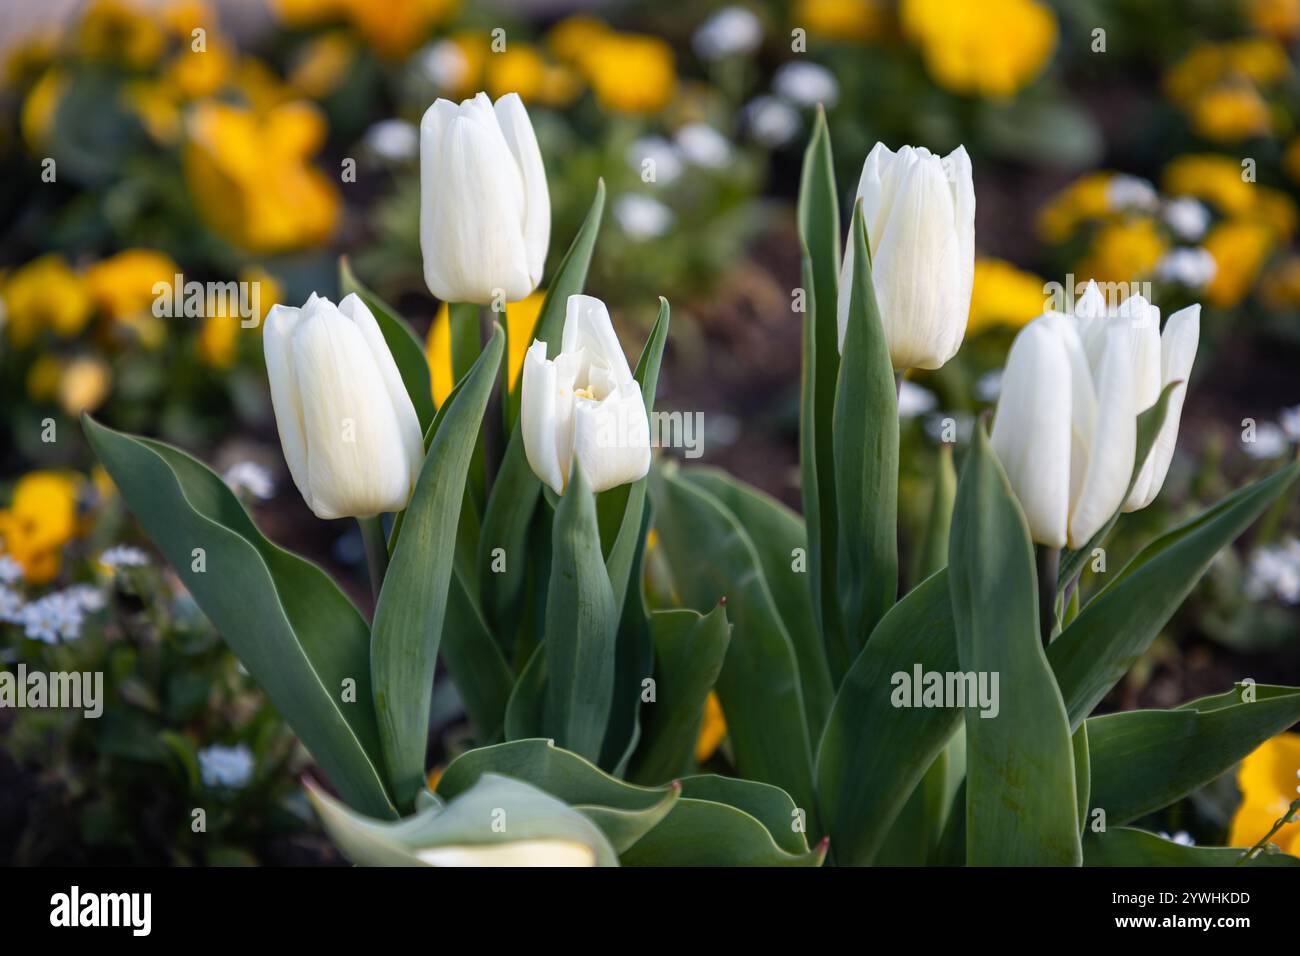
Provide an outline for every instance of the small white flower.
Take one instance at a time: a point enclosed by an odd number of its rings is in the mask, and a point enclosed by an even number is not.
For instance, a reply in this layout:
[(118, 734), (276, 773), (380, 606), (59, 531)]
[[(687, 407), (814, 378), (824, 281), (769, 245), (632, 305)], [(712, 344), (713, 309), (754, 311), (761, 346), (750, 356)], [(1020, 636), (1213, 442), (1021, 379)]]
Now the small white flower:
[(900, 419), (908, 420), (933, 410), (937, 404), (937, 399), (933, 392), (908, 380), (903, 380), (898, 395), (898, 414)]
[(5, 584), (13, 584), (22, 579), (23, 575), (23, 570), (21, 564), (11, 556), (6, 554), (0, 554), (0, 583)]
[(76, 602), (60, 592), (51, 594), (26, 605), (20, 613), (20, 622), (29, 638), (52, 644), (59, 640), (73, 640), (79, 637), (82, 620), (82, 610)]
[(99, 561), (101, 565), (113, 570), (134, 567), (142, 567), (149, 564), (148, 555), (143, 551), (130, 545), (116, 545), (105, 550), (100, 556)]
[(819, 64), (805, 61), (791, 61), (782, 65), (775, 73), (772, 83), (774, 92), (779, 96), (801, 107), (811, 107), (821, 104), (829, 108), (837, 102), (839, 95), (839, 86), (832, 72)]
[(419, 129), (412, 123), (403, 119), (389, 118), (373, 124), (366, 132), (364, 141), (369, 150), (381, 159), (389, 163), (396, 164), (412, 160), (418, 155), (419, 145)]
[(630, 238), (640, 241), (656, 238), (665, 234), (673, 226), (674, 217), (672, 211), (662, 203), (650, 197), (637, 194), (625, 194), (616, 201), (613, 208), (614, 215), (620, 226)]
[(65, 589), (58, 593), (76, 605), (82, 611), (86, 613), (94, 613), (104, 609), (107, 603), (104, 591), (100, 588), (85, 584), (78, 584)]
[(21, 594), (6, 585), (0, 584), (0, 621), (8, 623), (19, 623), (24, 606), (24, 601)]
[(742, 6), (728, 6), (711, 15), (696, 31), (693, 37), (693, 46), (699, 56), (706, 61), (716, 61), (729, 56), (747, 54), (757, 49), (762, 40), (762, 26), (756, 15)]
[(1164, 207), (1164, 217), (1167, 224), (1180, 239), (1190, 242), (1198, 241), (1205, 234), (1210, 218), (1210, 213), (1206, 206), (1197, 199), (1190, 197), (1179, 197), (1166, 203)]
[(274, 492), (274, 483), (270, 470), (252, 461), (241, 461), (230, 467), (222, 478), (235, 493), (245, 492), (260, 500), (268, 500)]
[(686, 125), (676, 132), (677, 145), (688, 162), (703, 168), (716, 169), (725, 167), (731, 160), (731, 145), (727, 138), (707, 123), (697, 122)]
[(1278, 544), (1261, 547), (1252, 554), (1247, 568), (1245, 589), (1248, 597), (1254, 600), (1277, 599), (1289, 605), (1300, 604), (1300, 539), (1292, 538)]
[(1176, 283), (1192, 289), (1201, 289), (1212, 281), (1218, 267), (1212, 254), (1204, 248), (1188, 248), (1184, 247), (1171, 250), (1161, 257), (1156, 266), (1156, 277), (1162, 280)]
[(801, 120), (798, 111), (787, 102), (774, 96), (763, 95), (754, 99), (744, 108), (743, 118), (751, 136), (758, 142), (769, 149), (779, 147), (791, 141), (800, 130)]
[(1278, 420), (1279, 424), (1288, 439), (1293, 443), (1300, 442), (1300, 405), (1279, 411)]
[(1169, 840), (1176, 844), (1186, 846), (1195, 846), (1195, 841), (1187, 831), (1177, 831), (1172, 835), (1162, 830), (1159, 834), (1162, 838)]
[(243, 743), (233, 746), (228, 746), (217, 744), (211, 745), (199, 751), (198, 756), (201, 777), (204, 784), (209, 787), (223, 787), (233, 789), (241, 789), (251, 781), (254, 768), (254, 760), (251, 750)]
[(1120, 174), (1111, 178), (1107, 185), (1106, 195), (1109, 206), (1114, 210), (1152, 210), (1158, 205), (1158, 196), (1152, 184), (1146, 179), (1124, 174)]
[(977, 380), (974, 387), (974, 392), (978, 400), (989, 403), (996, 402), (1001, 392), (1004, 369), (997, 369), (986, 373)]
[(1271, 422), (1264, 422), (1257, 425), (1254, 434), (1254, 441), (1241, 441), (1242, 448), (1249, 456), (1261, 460), (1271, 460), (1281, 456), (1287, 452), (1289, 445), (1286, 434), (1281, 427)]
[(680, 176), (683, 168), (682, 160), (677, 148), (668, 140), (660, 136), (648, 136), (637, 139), (629, 145), (626, 155), (627, 163), (640, 174), (644, 172), (646, 160), (650, 160), (650, 167), (653, 171), (653, 181), (661, 185), (670, 184)]
[(417, 68), (425, 78), (442, 90), (458, 89), (464, 86), (469, 77), (470, 65), (464, 53), (454, 41), (442, 40), (424, 49), (416, 57)]

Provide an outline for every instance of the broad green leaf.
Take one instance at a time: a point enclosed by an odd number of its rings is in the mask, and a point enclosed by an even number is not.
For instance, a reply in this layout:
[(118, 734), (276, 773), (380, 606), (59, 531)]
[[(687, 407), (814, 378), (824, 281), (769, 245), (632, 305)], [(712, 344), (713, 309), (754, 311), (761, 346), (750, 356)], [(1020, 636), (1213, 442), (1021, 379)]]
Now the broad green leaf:
[(1273, 849), (1265, 852), (1252, 860), (1241, 862), (1246, 850), (1241, 848), (1188, 846), (1164, 839), (1152, 833), (1134, 828), (1116, 827), (1099, 833), (1087, 832), (1083, 841), (1084, 865), (1090, 867), (1227, 867), (1239, 865), (1257, 867), (1300, 867), (1300, 858)]
[(452, 574), (440, 649), (443, 659), (481, 742), (490, 742), (500, 737), (514, 681), (509, 667), (461, 578), (461, 570), (457, 567)]
[(470, 788), (486, 773), (494, 773), (526, 782), (578, 809), (599, 825), (617, 851), (622, 852), (642, 837), (668, 814), (679, 796), (680, 788), (674, 786), (644, 787), (626, 783), (606, 773), (581, 756), (555, 746), (553, 741), (542, 739), (526, 739), (470, 751), (453, 760), (440, 779), (437, 792), (443, 799), (452, 800)]
[(1243, 703), (1244, 685), (1236, 690), (1188, 702), (1170, 711), (1140, 710), (1089, 718), (1086, 722), (1090, 743), (1093, 791), (1091, 805), (1105, 810), (1108, 826), (1122, 825), (1168, 805), (1219, 777), (1268, 739), (1300, 720), (1300, 688), (1262, 685), (1251, 687), (1256, 699)]
[(425, 780), (424, 765), (433, 679), (455, 554), (449, 544), (455, 540), (471, 456), (502, 355), (504, 335), (498, 327), (434, 435), (404, 517), (403, 525), (378, 600), (373, 624), (370, 661), (376, 714), (391, 789), (399, 807), (408, 807)]
[(1193, 520), (1169, 532), (1147, 545), (1108, 585), (1091, 600), (1048, 649), (1048, 656), (1067, 707), (1072, 728), (1077, 727), (1115, 684), (1137, 662), (1210, 565), (1216, 554), (1245, 530), (1273, 500), (1288, 490), (1300, 474), (1300, 462), (1296, 462), (1253, 484), (1231, 494)]
[[(128, 505), (200, 606), (348, 803), (376, 817), (397, 816), (385, 785), (379, 735), (370, 701), (369, 630), (358, 610), (319, 567), (267, 541), (222, 479), (196, 459), (169, 445), (116, 432), (84, 415), (82, 419), (86, 437)], [(346, 689), (355, 688), (351, 704), (344, 701)], [(203, 571), (194, 570), (201, 555)]]
[(365, 303), (374, 316), (397, 366), (407, 392), (414, 406), (422, 431), (427, 429), (433, 420), (435, 409), (433, 402), (430, 373), (424, 347), (407, 322), (390, 306), (357, 280), (345, 255), (339, 258), (339, 284), (342, 297), (354, 292)]
[(515, 683), (508, 702), (505, 719), (505, 736), (508, 741), (520, 740), (535, 737), (542, 733), (544, 722), (544, 700), (546, 681), (546, 656), (539, 643), (523, 667)]
[(917, 552), (913, 578), (918, 583), (947, 565), (952, 511), (955, 497), (957, 480), (953, 460), (952, 445), (943, 442), (938, 448), (929, 510), (921, 545)]
[(643, 506), (641, 517), (642, 524), (634, 552), (634, 559), (628, 579), (629, 586), (619, 617), (616, 640), (613, 689), (610, 712), (601, 749), (599, 764), (619, 776), (625, 776), (628, 764), (639, 743), (641, 734), (640, 713), (644, 679), (652, 673), (654, 654), (648, 613), (646, 609), (642, 584), (643, 573), (644, 543), (651, 523), (651, 509)]
[(581, 812), (526, 782), (487, 772), (445, 805), (434, 803), (398, 822), (377, 821), (352, 811), (309, 782), (306, 791), (330, 838), (353, 864), (377, 866), (476, 865), (553, 865), (558, 854), (568, 863), (585, 856), (591, 865), (618, 866), (616, 853), (598, 826)]
[(699, 610), (712, 609), (724, 597), (733, 629), (723, 668), (716, 685), (737, 767), (742, 776), (781, 787), (809, 812), (809, 833), (821, 832), (814, 815), (815, 797), (812, 779), (812, 755), (795, 652), (761, 571), (761, 563), (751, 539), (735, 517), (712, 495), (678, 475), (672, 465), (652, 468), (651, 493), (654, 500), (659, 541), (672, 568), (681, 605)]
[[(479, 563), (482, 568), (490, 567), (492, 551), (500, 547), (508, 559), (504, 573), (481, 574), (483, 616), (506, 654), (512, 650), (511, 641), (519, 624), (527, 578), (528, 531), (542, 486), (528, 464), (518, 423), (522, 375), (519, 383), (508, 397), (509, 420), (514, 422), (483, 518), (480, 539)], [(548, 357), (554, 359), (559, 353), (568, 297), (582, 293), (604, 207), (606, 186), (600, 180), (591, 207), (575, 239), (557, 269), (546, 292), (533, 336), (548, 343)]]
[(655, 699), (642, 707), (642, 741), (636, 755), (631, 778), (639, 782), (658, 783), (675, 778), (692, 763), (697, 731), (704, 711), (705, 701), (722, 667), (731, 633), (724, 607), (717, 606), (705, 616), (690, 610), (658, 610), (649, 616), (654, 652)]
[(1086, 824), (1088, 811), (1090, 806), (1092, 769), (1088, 725), (1086, 722), (1072, 732), (1072, 746), (1076, 780), (1076, 805), (1078, 824), (1081, 832)]
[(866, 644), (877, 623), (894, 603), (898, 591), (897, 502), (899, 439), (896, 387), (890, 355), (873, 288), (864, 220), (860, 200), (853, 215), (852, 240), (855, 249), (850, 307), (835, 397), (833, 439), (838, 517), (837, 559), (838, 589), (845, 636), (850, 651), (855, 654)]
[(967, 705), (965, 716), (967, 748), (966, 832), (968, 865), (1076, 865), (1081, 861), (1072, 742), (1065, 708), (1042, 647), (1039, 629), (1035, 561), (1027, 525), (1000, 463), (989, 446), (984, 424), (978, 424), (959, 479), (951, 536), (948, 577), (960, 670), (976, 676), (998, 677), (999, 684), (992, 696), (999, 709), (993, 716)]
[(962, 711), (943, 707), (914, 706), (918, 674), (957, 672), (959, 668), (946, 569), (923, 582), (889, 610), (841, 683), (818, 750), (817, 781), (821, 811), (836, 863), (862, 866), (873, 862), (903, 807), (936, 756), (962, 721)]
[(796, 829), (802, 817), (792, 798), (778, 788), (748, 780), (702, 775), (680, 780), (681, 796), (665, 819), (622, 855), (624, 866), (819, 866), (825, 855), (826, 841), (809, 850), (804, 834)]
[(546, 658), (546, 686), (544, 698), (544, 728), (562, 746), (594, 761), (599, 759), (612, 704), (618, 622), (610, 580), (601, 555), (594, 495), (576, 459), (570, 470), (569, 483), (556, 511), (552, 534), (552, 560), (542, 652)]
[[(1144, 466), (1165, 419), (1169, 400), (1172, 393), (1182, 382), (1172, 382), (1163, 389), (1155, 405), (1139, 414), (1137, 424), (1135, 462), (1125, 499), (1132, 490)], [(1058, 590), (1063, 592), (1067, 585), (1080, 573), (1096, 548), (1100, 547), (1116, 524), (1122, 511), (1118, 507), (1107, 523), (1082, 547), (1076, 550), (1065, 549), (1061, 552), (1058, 576)]]
[(800, 426), (800, 456), (803, 511), (806, 518), (813, 602), (820, 633), (827, 645), (827, 660), (835, 685), (854, 661), (840, 624), (836, 566), (838, 521), (832, 429), (839, 362), (837, 285), (841, 263), (839, 213), (829, 132), (823, 110), (819, 106), (812, 136), (803, 158), (797, 213), (802, 256), (804, 302)]
[(822, 640), (818, 631), (811, 600), (811, 580), (808, 572), (806, 535), (802, 519), (775, 499), (715, 468), (693, 467), (681, 471), (683, 479), (696, 483), (716, 497), (748, 532), (758, 554), (764, 575), (795, 651), (812, 740), (820, 737), (834, 695)]

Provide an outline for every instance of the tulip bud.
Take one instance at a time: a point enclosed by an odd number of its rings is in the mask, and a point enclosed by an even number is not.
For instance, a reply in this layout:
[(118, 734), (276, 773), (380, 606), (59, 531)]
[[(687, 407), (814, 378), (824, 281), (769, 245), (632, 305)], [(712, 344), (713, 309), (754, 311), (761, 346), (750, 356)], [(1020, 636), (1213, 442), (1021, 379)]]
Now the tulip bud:
[(1051, 312), (1033, 321), (1019, 332), (1009, 355), (990, 441), (1025, 512), (1033, 541), (1051, 547), (1083, 547), (1123, 504), (1126, 511), (1146, 506), (1159, 490), (1172, 456), (1184, 387), (1172, 396), (1165, 424), (1126, 502), (1135, 464), (1138, 415), (1155, 404), (1164, 385), (1187, 376), (1197, 345), (1199, 306), (1192, 306), (1171, 317), (1162, 340), (1159, 330), (1159, 311), (1141, 296), (1132, 297), (1110, 312), (1097, 286), (1091, 282), (1073, 317)]
[(535, 339), (524, 358), (521, 403), (521, 425), (527, 459), (536, 476), (559, 494), (567, 486), (572, 460), (576, 457), (594, 491), (602, 491), (640, 479), (648, 472), (650, 460), (649, 422), (640, 387), (632, 375), (604, 303), (590, 296), (572, 295), (568, 301), (560, 355), (548, 361), (546, 343)]
[(313, 293), (301, 309), (276, 304), (267, 316), (263, 339), (272, 399), (281, 443), (292, 478), (310, 509), (320, 518), (363, 517), (402, 510), (407, 504), (423, 460), (423, 439), (417, 415), (375, 318), (356, 294), (347, 295), (338, 306)]
[(523, 299), (536, 288), (542, 277), (550, 233), (550, 203), (541, 155), (527, 111), (517, 94), (509, 93), (493, 104), (485, 92), (458, 104), (440, 98), (425, 112), (420, 129), (421, 200), (420, 205), (420, 235), (426, 283), (433, 295), (444, 301), (486, 305)]
[[(973, 280), (975, 199), (970, 160), (963, 146), (941, 159), (925, 148), (905, 146), (895, 154), (878, 142), (865, 160), (856, 196), (862, 203), (871, 260), (875, 293), (894, 368), (939, 369), (956, 353), (965, 334)], [(849, 310), (854, 251), (851, 242), (845, 250), (840, 276), (838, 302), (839, 345), (842, 351)]]

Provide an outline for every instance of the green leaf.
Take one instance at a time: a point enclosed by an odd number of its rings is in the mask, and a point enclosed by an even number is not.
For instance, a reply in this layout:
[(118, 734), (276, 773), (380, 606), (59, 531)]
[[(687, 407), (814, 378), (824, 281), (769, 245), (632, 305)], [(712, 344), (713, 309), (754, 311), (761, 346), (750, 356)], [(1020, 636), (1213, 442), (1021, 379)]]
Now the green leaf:
[(919, 582), (947, 566), (951, 523), (957, 481), (953, 460), (952, 445), (943, 442), (938, 448), (928, 516), (921, 546), (917, 552), (914, 580)]
[(509, 667), (467, 589), (458, 567), (452, 574), (440, 652), (481, 741), (489, 743), (501, 735), (508, 702), (513, 688), (514, 678)]
[(897, 510), (899, 435), (896, 388), (890, 354), (873, 289), (864, 218), (859, 200), (853, 216), (852, 240), (855, 249), (850, 308), (835, 396), (833, 437), (838, 528), (837, 572), (845, 638), (851, 653), (856, 655), (898, 595)]
[[(1163, 425), (1172, 392), (1183, 383), (1171, 382), (1162, 391), (1155, 405), (1138, 415), (1137, 422), (1135, 463), (1125, 497), (1125, 501), (1132, 491)], [(1058, 591), (1062, 591), (1081, 571), (1093, 553), (1105, 540), (1117, 522), (1122, 512), (1122, 505), (1083, 547), (1076, 550), (1064, 549), (1061, 554), (1058, 576)]]
[(812, 136), (803, 159), (797, 214), (802, 255), (802, 269), (806, 311), (804, 315), (800, 415), (800, 454), (803, 512), (806, 519), (813, 601), (820, 632), (826, 642), (829, 667), (835, 685), (854, 660), (840, 626), (836, 565), (838, 518), (832, 433), (839, 363), (837, 284), (841, 263), (839, 215), (830, 139), (824, 112), (819, 106)]
[(619, 776), (624, 776), (629, 762), (639, 743), (641, 731), (640, 720), (641, 698), (645, 678), (652, 673), (654, 656), (649, 617), (646, 609), (642, 584), (644, 552), (644, 543), (651, 523), (651, 508), (642, 508), (642, 524), (634, 552), (634, 559), (629, 577), (629, 587), (619, 618), (616, 640), (613, 689), (610, 712), (601, 749), (600, 765)]
[(390, 306), (357, 280), (346, 255), (339, 258), (339, 284), (342, 297), (355, 292), (375, 317), (416, 411), (422, 431), (427, 430), (435, 414), (428, 361), (424, 347), (407, 322)]
[(544, 704), (546, 681), (546, 656), (540, 644), (533, 651), (522, 669), (515, 683), (508, 702), (505, 719), (505, 737), (510, 741), (532, 738), (542, 733), (544, 722)]
[[(370, 702), (369, 629), (357, 609), (320, 568), (266, 540), (223, 480), (198, 460), (169, 445), (116, 432), (83, 415), (82, 422), (88, 440), (130, 508), (206, 614), (347, 802), (373, 816), (397, 816), (384, 784), (379, 736)], [(355, 702), (344, 703), (345, 686), (355, 687)], [(196, 549), (202, 549), (204, 571), (196, 572)]]
[(560, 745), (590, 759), (598, 761), (612, 704), (618, 620), (610, 580), (601, 556), (595, 498), (576, 458), (570, 470), (570, 480), (555, 515), (551, 571), (542, 651), (546, 658), (546, 686), (544, 704), (544, 726)]
[(459, 394), (455, 397), (434, 435), (404, 517), (403, 524), (376, 607), (370, 657), (376, 713), (390, 785), (399, 807), (408, 808), (425, 780), (424, 767), (432, 686), (454, 560), (453, 550), (472, 453), (503, 352), (503, 334), (498, 326)]
[[(508, 419), (514, 423), (486, 508), (480, 535), (479, 565), (489, 568), (494, 549), (503, 549), (507, 559), (506, 571), (482, 575), (482, 612), (503, 651), (508, 653), (519, 621), (528, 574), (528, 531), (542, 486), (528, 464), (518, 423), (522, 376), (508, 398)], [(548, 343), (548, 356), (554, 360), (559, 352), (568, 298), (583, 291), (605, 203), (605, 185), (600, 179), (591, 207), (573, 242), (556, 271), (547, 290), (533, 336)]]
[(670, 812), (680, 793), (676, 786), (646, 787), (632, 785), (607, 774), (581, 756), (555, 746), (553, 741), (542, 739), (525, 739), (470, 751), (453, 760), (440, 779), (437, 790), (439, 797), (451, 800), (468, 790), (486, 773), (494, 773), (524, 781), (578, 809), (599, 825), (617, 851), (622, 852), (651, 830)]
[(1115, 827), (1099, 833), (1087, 832), (1083, 841), (1084, 865), (1090, 867), (1225, 867), (1238, 865), (1264, 867), (1300, 867), (1300, 858), (1275, 850), (1266, 851), (1253, 860), (1241, 862), (1246, 850), (1237, 848), (1188, 846), (1172, 842), (1149, 832), (1133, 828)]
[(796, 553), (807, 556), (807, 544), (804, 523), (798, 515), (771, 497), (716, 468), (693, 467), (681, 471), (682, 477), (714, 495), (749, 533), (759, 557), (763, 573), (795, 651), (812, 740), (821, 735), (834, 695), (824, 646), (816, 625), (806, 559), (796, 571)]
[(1245, 530), (1273, 500), (1288, 490), (1300, 474), (1300, 462), (1296, 462), (1253, 484), (1231, 494), (1193, 520), (1169, 532), (1149, 544), (1092, 600), (1048, 648), (1048, 656), (1067, 706), (1072, 728), (1077, 727), (1141, 656), (1205, 572), (1216, 554)]
[(650, 628), (654, 650), (655, 700), (642, 707), (642, 742), (637, 752), (631, 778), (639, 782), (657, 783), (676, 777), (692, 764), (697, 731), (703, 715), (706, 698), (721, 670), (730, 636), (725, 608), (717, 606), (705, 616), (690, 610), (656, 611), (650, 615)]
[(1218, 778), (1265, 741), (1300, 720), (1300, 688), (1261, 685), (1252, 688), (1257, 698), (1249, 703), (1242, 700), (1244, 684), (1234, 691), (1195, 700), (1169, 711), (1139, 710), (1091, 718), (1085, 722), (1090, 741), (1093, 788), (1092, 805), (1105, 810), (1108, 826), (1121, 825), (1166, 806)]
[(735, 517), (710, 493), (680, 477), (671, 465), (653, 468), (651, 487), (660, 542), (674, 573), (680, 604), (700, 610), (710, 610), (726, 597), (728, 615), (734, 626), (723, 667), (716, 684), (738, 770), (743, 776), (784, 788), (809, 815), (809, 832), (820, 832), (814, 815), (815, 795), (812, 780), (812, 757), (797, 661), (791, 642), (762, 573), (760, 560), (751, 539)]
[(682, 795), (665, 819), (622, 855), (624, 866), (820, 866), (825, 854), (825, 842), (810, 850), (802, 833), (793, 828), (799, 817), (795, 802), (778, 788), (749, 780), (703, 775), (680, 780)]
[(1072, 747), (1076, 781), (1076, 806), (1078, 823), (1081, 833), (1086, 825), (1091, 796), (1092, 760), (1090, 753), (1090, 742), (1087, 723), (1084, 723), (1072, 733)]
[(1065, 707), (1042, 648), (1039, 630), (1035, 562), (1027, 524), (981, 422), (977, 427), (959, 479), (951, 538), (948, 575), (961, 671), (1000, 681), (992, 696), (999, 706), (991, 717), (968, 705), (965, 712), (967, 747), (967, 864), (972, 865), (1076, 865), (1081, 861), (1072, 742)]
[(916, 670), (945, 674), (959, 670), (947, 570), (934, 574), (902, 599), (886, 615), (844, 679), (835, 700), (818, 750), (817, 778), (820, 806), (836, 863), (865, 866), (873, 862), (910, 794), (961, 722), (961, 710), (938, 707), (912, 707)]
[(581, 812), (526, 782), (487, 772), (445, 805), (431, 804), (412, 816), (395, 823), (374, 820), (353, 812), (308, 782), (307, 793), (329, 836), (349, 860), (358, 865), (398, 866), (431, 865), (432, 861), (421, 852), (456, 847), (456, 865), (518, 865), (520, 861), (496, 855), (536, 840), (585, 848), (597, 866), (618, 866), (615, 851), (597, 825)]

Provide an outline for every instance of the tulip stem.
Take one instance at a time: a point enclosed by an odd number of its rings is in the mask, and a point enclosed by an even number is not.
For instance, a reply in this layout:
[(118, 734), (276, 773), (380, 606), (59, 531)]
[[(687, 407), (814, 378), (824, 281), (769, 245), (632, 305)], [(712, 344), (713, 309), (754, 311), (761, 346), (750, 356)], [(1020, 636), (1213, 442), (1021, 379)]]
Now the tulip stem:
[(1055, 609), (1057, 594), (1057, 582), (1059, 571), (1060, 549), (1040, 545), (1035, 547), (1038, 584), (1039, 614), (1041, 637), (1044, 647), (1050, 643), (1055, 623)]
[(377, 516), (357, 518), (364, 546), (372, 594), (377, 605), (388, 562), (388, 552), (381, 517)]

